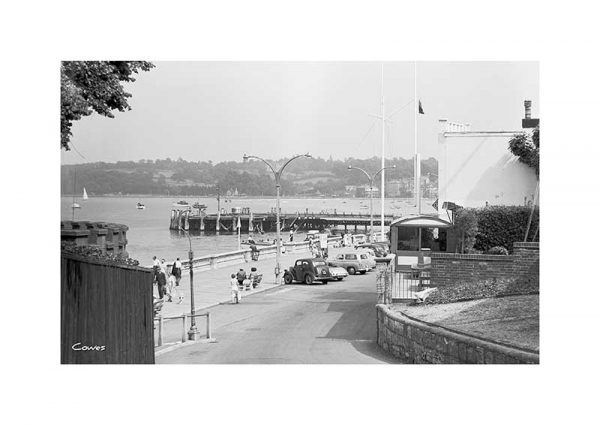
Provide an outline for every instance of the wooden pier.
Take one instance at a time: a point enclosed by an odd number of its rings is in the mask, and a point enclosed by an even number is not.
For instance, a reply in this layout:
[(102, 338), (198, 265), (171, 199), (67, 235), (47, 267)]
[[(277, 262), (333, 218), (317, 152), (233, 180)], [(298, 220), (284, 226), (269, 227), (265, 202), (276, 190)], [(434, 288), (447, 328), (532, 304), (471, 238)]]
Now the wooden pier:
[[(226, 232), (237, 233), (239, 220), (242, 233), (256, 232), (275, 232), (277, 219), (275, 212), (265, 213), (254, 213), (250, 214), (246, 211), (240, 214), (225, 213), (219, 214), (195, 214), (188, 210), (172, 210), (170, 229), (175, 230), (183, 229), (195, 232), (203, 231), (209, 233), (217, 233), (217, 222), (219, 226), (219, 232)], [(292, 228), (296, 230), (322, 230), (326, 228), (343, 226), (346, 231), (363, 231), (367, 232), (370, 225), (370, 214), (338, 213), (317, 213), (305, 211), (306, 212), (286, 213), (280, 213), (281, 231), (288, 231)], [(398, 217), (391, 215), (384, 215), (384, 225), (388, 225)], [(381, 226), (380, 215), (373, 215), (373, 226)]]

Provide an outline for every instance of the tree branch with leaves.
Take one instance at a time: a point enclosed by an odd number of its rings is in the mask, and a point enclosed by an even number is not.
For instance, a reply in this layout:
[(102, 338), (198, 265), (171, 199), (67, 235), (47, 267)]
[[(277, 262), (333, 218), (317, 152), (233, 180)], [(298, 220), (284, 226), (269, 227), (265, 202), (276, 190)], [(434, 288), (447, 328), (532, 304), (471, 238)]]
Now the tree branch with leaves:
[(509, 141), (509, 149), (511, 153), (519, 158), (519, 161), (532, 168), (535, 172), (537, 177), (539, 178), (539, 127), (536, 127), (531, 134), (524, 133), (517, 135)]
[(69, 145), (72, 134), (72, 123), (84, 116), (89, 116), (94, 112), (110, 118), (114, 118), (112, 111), (117, 110), (122, 112), (131, 109), (128, 103), (131, 94), (125, 91), (122, 83), (135, 81), (133, 75), (143, 71), (148, 71), (155, 66), (151, 63), (144, 61), (63, 61), (61, 65), (61, 149), (70, 150)]

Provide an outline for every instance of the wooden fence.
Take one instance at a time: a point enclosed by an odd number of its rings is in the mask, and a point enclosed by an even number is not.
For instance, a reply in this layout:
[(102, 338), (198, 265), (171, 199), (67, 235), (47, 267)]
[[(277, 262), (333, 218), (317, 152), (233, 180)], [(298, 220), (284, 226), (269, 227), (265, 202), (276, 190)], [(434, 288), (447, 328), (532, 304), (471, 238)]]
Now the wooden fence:
[(152, 289), (152, 274), (151, 269), (110, 263), (94, 259), (88, 259), (64, 253), (61, 257), (61, 364), (93, 364), (154, 363), (153, 306)]

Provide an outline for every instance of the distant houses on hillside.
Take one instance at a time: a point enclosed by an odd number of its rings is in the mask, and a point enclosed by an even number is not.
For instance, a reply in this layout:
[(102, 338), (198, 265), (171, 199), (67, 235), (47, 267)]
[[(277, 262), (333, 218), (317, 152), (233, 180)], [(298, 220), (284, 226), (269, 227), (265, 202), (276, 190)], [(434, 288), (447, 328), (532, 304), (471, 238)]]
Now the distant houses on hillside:
[[(410, 177), (396, 179), (385, 182), (385, 196), (393, 198), (409, 198), (413, 196), (414, 178)], [(428, 174), (421, 177), (421, 196), (425, 198), (433, 199), (437, 197), (437, 180)], [(345, 195), (352, 197), (370, 197), (370, 189), (368, 185), (357, 186), (353, 185), (347, 185), (345, 188)], [(380, 197), (380, 192), (379, 188), (375, 187), (373, 189), (373, 197)]]

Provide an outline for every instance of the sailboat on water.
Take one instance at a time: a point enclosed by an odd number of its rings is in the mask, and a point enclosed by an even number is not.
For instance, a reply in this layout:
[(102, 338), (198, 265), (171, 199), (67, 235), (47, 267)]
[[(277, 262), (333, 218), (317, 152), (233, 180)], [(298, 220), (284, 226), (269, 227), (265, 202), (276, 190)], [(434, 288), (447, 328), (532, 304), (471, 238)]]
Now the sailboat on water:
[[(81, 208), (81, 205), (79, 203), (75, 202), (75, 198), (74, 197), (72, 207), (73, 209), (77, 209)], [(85, 188), (84, 186), (83, 190), (83, 194), (82, 198), (83, 200), (87, 200), (89, 199)]]

